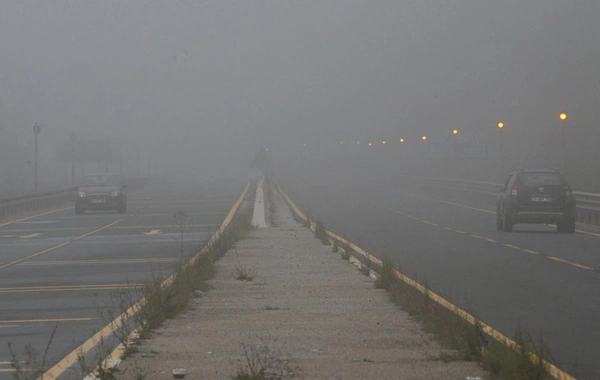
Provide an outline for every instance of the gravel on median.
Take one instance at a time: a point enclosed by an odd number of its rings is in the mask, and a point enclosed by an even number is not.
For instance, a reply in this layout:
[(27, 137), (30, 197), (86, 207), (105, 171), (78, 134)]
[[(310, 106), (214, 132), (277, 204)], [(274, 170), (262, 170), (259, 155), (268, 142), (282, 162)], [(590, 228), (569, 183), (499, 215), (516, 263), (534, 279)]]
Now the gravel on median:
[[(385, 290), (376, 290), (372, 279), (361, 275), (356, 268), (313, 237), (310, 231), (296, 222), (281, 195), (273, 191), (274, 213), (271, 218), (275, 227), (257, 229), (228, 252), (217, 264), (217, 275), (210, 283), (214, 288), (193, 300), (189, 311), (168, 322), (154, 333), (152, 337), (142, 342), (138, 353), (121, 364), (122, 369), (130, 368), (116, 377), (120, 380), (162, 380), (173, 377), (172, 370), (183, 367), (187, 373), (186, 379), (233, 379), (240, 369), (246, 370), (248, 361), (264, 360), (275, 378), (326, 379), (464, 379), (468, 376), (482, 376), (483, 372), (477, 363), (438, 361), (443, 349), (420, 329), (419, 324), (390, 302)], [(241, 270), (253, 276), (250, 282), (235, 279)]]

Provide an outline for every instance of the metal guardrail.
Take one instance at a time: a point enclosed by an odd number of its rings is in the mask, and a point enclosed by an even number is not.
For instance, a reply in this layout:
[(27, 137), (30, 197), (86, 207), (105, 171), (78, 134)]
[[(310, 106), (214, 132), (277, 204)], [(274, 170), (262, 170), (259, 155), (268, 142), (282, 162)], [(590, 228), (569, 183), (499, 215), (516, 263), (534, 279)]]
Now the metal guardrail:
[(73, 201), (76, 188), (69, 188), (50, 192), (38, 193), (34, 193), (7, 198), (0, 199), (0, 219), (12, 215), (24, 212), (28, 212), (44, 208), (56, 207)]
[[(37, 193), (32, 193), (4, 198), (0, 198), (0, 219), (4, 218), (8, 216), (41, 209), (61, 206), (74, 201), (77, 188), (70, 188), (66, 189)], [(125, 180), (124, 182), (130, 186), (146, 183), (148, 179)]]
[[(504, 184), (491, 182), (459, 179), (436, 178), (420, 177), (400, 177), (399, 179), (403, 181), (407, 181), (422, 185), (460, 191), (466, 191), (496, 197), (500, 194), (496, 189)], [(573, 192), (577, 203), (577, 212), (579, 221), (585, 223), (600, 225), (600, 194), (594, 193), (578, 192)]]

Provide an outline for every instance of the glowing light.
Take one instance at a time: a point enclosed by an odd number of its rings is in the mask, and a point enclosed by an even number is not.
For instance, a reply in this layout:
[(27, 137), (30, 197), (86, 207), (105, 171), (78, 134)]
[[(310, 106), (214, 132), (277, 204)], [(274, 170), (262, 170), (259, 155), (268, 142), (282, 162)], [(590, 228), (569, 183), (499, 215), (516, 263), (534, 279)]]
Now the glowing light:
[(372, 143), (368, 143), (368, 146), (371, 147), (372, 145)]
[(497, 126), (498, 126), (498, 128), (502, 129), (504, 127), (504, 123), (503, 122), (499, 122)]
[(405, 141), (405, 139), (404, 138), (400, 138), (399, 141), (400, 143), (404, 143)]
[(383, 140), (382, 143), (384, 146), (386, 144), (386, 140)]
[(427, 140), (427, 136), (423, 135), (422, 138), (423, 141), (426, 141)]
[(567, 118), (567, 114), (563, 112), (563, 114), (562, 112), (559, 116), (559, 118), (562, 120), (566, 120)]
[(454, 135), (457, 135), (458, 134), (458, 130), (456, 129), (454, 129), (453, 132)]

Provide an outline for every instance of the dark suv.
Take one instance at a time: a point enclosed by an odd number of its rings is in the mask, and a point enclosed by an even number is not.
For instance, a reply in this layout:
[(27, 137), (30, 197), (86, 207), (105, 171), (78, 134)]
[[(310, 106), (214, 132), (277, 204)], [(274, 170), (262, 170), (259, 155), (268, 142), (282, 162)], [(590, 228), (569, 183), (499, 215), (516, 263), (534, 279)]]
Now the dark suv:
[(519, 169), (512, 172), (501, 189), (502, 193), (497, 202), (496, 213), (496, 222), (497, 230), (502, 230), (506, 232), (511, 232), (514, 225), (519, 223), (538, 224), (556, 224), (558, 233), (574, 233), (576, 224), (576, 203), (570, 187), (560, 172), (545, 170), (525, 170)]
[(125, 191), (126, 185), (119, 185), (116, 175), (110, 174), (93, 174), (84, 176), (79, 186), (76, 200), (75, 209), (76, 214), (81, 214), (86, 210), (116, 210), (120, 213), (125, 213), (127, 209), (126, 204), (126, 195)]

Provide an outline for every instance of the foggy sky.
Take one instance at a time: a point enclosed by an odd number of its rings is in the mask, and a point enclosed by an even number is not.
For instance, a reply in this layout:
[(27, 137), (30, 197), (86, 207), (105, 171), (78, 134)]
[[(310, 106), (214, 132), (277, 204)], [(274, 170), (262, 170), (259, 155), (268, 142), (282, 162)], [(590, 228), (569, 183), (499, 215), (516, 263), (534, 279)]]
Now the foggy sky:
[(23, 1), (1, 1), (0, 6), (0, 127), (29, 136), (33, 122), (43, 125), (44, 153), (52, 158), (54, 141), (65, 140), (73, 130), (82, 139), (111, 138), (164, 160), (219, 160), (229, 156), (241, 165), (247, 153), (261, 146), (279, 147), (324, 141), (382, 139), (443, 133), (457, 127), (464, 133), (487, 131), (501, 119), (511, 130), (538, 131), (555, 125), (559, 111), (569, 112), (569, 122), (579, 130), (582, 143), (596, 137), (600, 92), (600, 6), (596, 0), (365, 1), (361, 0), (313, 1)]

